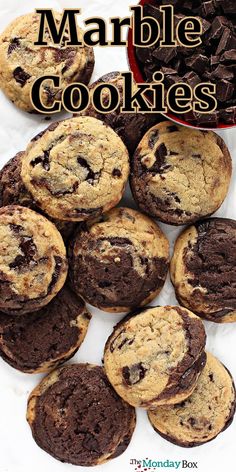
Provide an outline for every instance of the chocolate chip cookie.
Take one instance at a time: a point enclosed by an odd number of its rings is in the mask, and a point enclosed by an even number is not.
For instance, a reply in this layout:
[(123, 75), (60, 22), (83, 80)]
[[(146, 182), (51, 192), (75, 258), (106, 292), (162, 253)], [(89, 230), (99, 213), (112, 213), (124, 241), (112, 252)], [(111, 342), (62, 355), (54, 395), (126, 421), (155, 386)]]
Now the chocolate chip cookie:
[(116, 205), (122, 197), (129, 172), (129, 156), (126, 148), (122, 141), (114, 131), (99, 120), (91, 117), (82, 116), (54, 123), (32, 140), (28, 146), (22, 158), (21, 178), (25, 186), (32, 196), (38, 206), (51, 217), (61, 220), (80, 221), (100, 215)]
[(224, 142), (218, 135), (211, 131), (201, 131), (188, 128), (166, 121), (155, 126), (148, 131), (140, 143), (132, 160), (131, 169), (131, 186), (134, 198), (142, 211), (169, 224), (180, 225), (193, 222), (200, 218), (213, 214), (221, 205), (226, 197), (230, 182), (232, 170), (231, 156)]
[[(120, 105), (114, 112), (106, 113), (100, 113), (96, 111), (91, 102), (87, 109), (81, 114), (92, 116), (103, 121), (108, 125), (112, 127), (121, 138), (125, 144), (130, 154), (132, 156), (141, 139), (147, 131), (151, 127), (163, 120), (163, 116), (156, 113), (121, 113), (120, 109), (123, 104), (123, 78), (120, 72), (116, 71), (115, 72), (111, 72), (103, 76), (89, 86), (92, 95), (96, 87), (105, 83), (108, 83), (114, 86), (118, 89), (120, 98)], [(109, 104), (110, 94), (108, 89), (104, 89), (102, 95), (103, 104), (107, 106)]]
[(188, 397), (193, 391), (196, 386), (199, 375), (205, 364), (206, 356), (204, 351), (206, 338), (204, 327), (200, 319), (186, 309), (176, 306), (167, 306), (163, 307), (152, 307), (137, 310), (134, 314), (129, 315), (117, 325), (106, 343), (104, 354), (104, 364), (106, 373), (111, 383), (119, 395), (130, 404), (134, 406), (152, 409), (160, 405), (173, 404), (178, 403)]
[(171, 278), (175, 288), (176, 296), (180, 303), (188, 308), (203, 318), (219, 323), (236, 322), (236, 221), (223, 218), (212, 218), (204, 220), (198, 222), (186, 229), (177, 239), (171, 264)]
[(50, 303), (39, 311), (16, 317), (15, 315), (0, 313), (0, 356), (9, 364), (13, 367), (23, 372), (32, 373), (47, 372), (73, 356), (81, 345), (85, 337), (91, 317), (82, 299), (74, 294), (67, 283), (63, 288)]
[(174, 406), (161, 406), (157, 410), (149, 412), (149, 420), (156, 431), (167, 440), (177, 445), (184, 447), (191, 447), (198, 446), (212, 440), (221, 432), (230, 426), (233, 420), (236, 404), (235, 387), (230, 373), (215, 357), (208, 353), (206, 365), (200, 376), (196, 387), (191, 396), (184, 401)]
[[(18, 205), (25, 206), (39, 212), (43, 213), (34, 200), (32, 196), (26, 188), (23, 182), (21, 177), (22, 157), (24, 154), (24, 152), (19, 152), (6, 164), (0, 172), (0, 207), (11, 205)], [(63, 239), (67, 241), (74, 231), (77, 224), (71, 221), (64, 221), (56, 219), (51, 218), (47, 215), (48, 219), (53, 222), (62, 235)]]
[(23, 314), (38, 310), (49, 303), (63, 286), (67, 275), (67, 267), (66, 250), (61, 236), (54, 225), (44, 217), (27, 208), (19, 206), (8, 206), (0, 209), (0, 310), (8, 314)]
[(66, 366), (53, 372), (42, 381), (31, 394), (28, 403), (27, 418), (31, 428), (33, 436), (38, 446), (60, 461), (86, 467), (100, 464), (118, 456), (126, 450), (132, 437), (136, 421), (135, 410), (119, 398), (109, 383), (102, 367), (88, 364), (75, 364)]
[[(34, 81), (41, 76), (49, 75), (60, 76), (60, 88), (53, 87), (51, 80), (44, 80), (42, 88), (42, 101), (45, 106), (52, 106), (55, 100), (60, 99), (63, 91), (69, 83), (78, 82), (88, 84), (92, 74), (94, 66), (94, 56), (92, 47), (82, 46), (66, 46), (65, 42), (69, 39), (69, 34), (68, 29), (65, 29), (63, 40), (61, 45), (55, 45), (52, 40), (47, 28), (45, 32), (45, 39), (49, 44), (46, 46), (38, 46), (34, 44), (38, 39), (40, 20), (40, 15), (36, 13), (30, 13), (15, 19), (5, 30), (0, 36), (0, 87), (10, 100), (18, 107), (25, 111), (30, 112), (35, 111), (31, 99), (31, 92)], [(55, 20), (58, 27), (62, 18), (61, 13), (54, 13)], [(82, 30), (78, 27), (78, 35), (80, 41), (83, 36)]]
[(163, 286), (167, 275), (169, 258), (169, 242), (161, 230), (152, 220), (138, 212), (127, 208), (116, 208), (105, 214), (102, 219), (93, 224), (87, 225), (77, 232), (70, 249), (70, 272), (74, 290), (91, 304), (105, 311), (116, 312), (126, 312), (138, 305), (145, 305), (155, 298)]

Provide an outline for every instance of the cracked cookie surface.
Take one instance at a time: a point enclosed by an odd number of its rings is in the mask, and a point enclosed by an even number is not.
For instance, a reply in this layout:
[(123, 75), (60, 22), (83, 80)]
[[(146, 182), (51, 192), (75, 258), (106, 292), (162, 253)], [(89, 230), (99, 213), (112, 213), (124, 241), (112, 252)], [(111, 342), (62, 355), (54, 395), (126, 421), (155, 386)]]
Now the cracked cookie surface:
[(94, 118), (82, 116), (54, 123), (32, 140), (28, 146), (22, 158), (21, 178), (24, 184), (34, 199), (37, 205), (46, 213), (52, 217), (60, 220), (81, 221), (100, 215), (116, 205), (122, 197), (129, 172), (129, 158), (127, 149), (116, 133), (102, 122)]
[(166, 439), (175, 444), (184, 447), (191, 447), (198, 446), (212, 440), (220, 433), (230, 426), (234, 416), (236, 403), (235, 388), (231, 375), (218, 359), (207, 352), (207, 362), (200, 376), (196, 387), (191, 396), (184, 401), (174, 406), (161, 406), (155, 411), (150, 411), (148, 415), (152, 425), (157, 432)]
[[(38, 46), (34, 44), (38, 39), (40, 20), (40, 15), (36, 13), (29, 13), (14, 20), (3, 32), (0, 37), (0, 87), (12, 102), (18, 107), (25, 111), (30, 112), (35, 111), (31, 101), (31, 91), (33, 83), (37, 78), (46, 75), (56, 75), (60, 77), (60, 88), (54, 88), (51, 80), (44, 80), (42, 88), (42, 102), (47, 106), (52, 106), (55, 100), (60, 99), (63, 91), (68, 85), (74, 82), (80, 82), (88, 84), (94, 68), (94, 56), (92, 47), (82, 46), (66, 46), (65, 43), (69, 38), (68, 30), (65, 29), (62, 45), (54, 45), (47, 28), (45, 32), (45, 39), (49, 44), (46, 46)], [(57, 26), (58, 26), (62, 18), (62, 14), (53, 12)], [(78, 27), (78, 35), (80, 41), (83, 35), (82, 30)]]
[(130, 404), (134, 406), (152, 409), (160, 405), (174, 404), (187, 398), (192, 392), (196, 386), (197, 380), (205, 364), (206, 357), (204, 352), (206, 337), (203, 324), (199, 318), (189, 311), (181, 307), (169, 306), (162, 307), (152, 307), (140, 309), (125, 318), (115, 327), (105, 346), (104, 357), (104, 365), (106, 373), (111, 383), (119, 395)]
[(196, 223), (185, 230), (179, 237), (176, 242), (173, 257), (171, 263), (171, 278), (176, 292), (176, 296), (180, 303), (204, 318), (219, 323), (232, 322), (236, 322), (236, 221), (223, 218), (210, 218)]
[(118, 396), (109, 383), (102, 367), (89, 364), (75, 364), (66, 366), (53, 372), (42, 381), (31, 394), (28, 403), (27, 418), (31, 428), (33, 436), (38, 446), (60, 461), (82, 466), (91, 466), (103, 463), (122, 454), (128, 446), (134, 430), (136, 421), (135, 410), (122, 400)]
[(232, 165), (230, 153), (223, 140), (218, 135), (211, 131), (203, 131), (187, 128), (167, 121), (157, 125), (147, 132), (138, 147), (131, 162), (131, 188), (135, 199), (141, 210), (154, 217), (168, 224), (180, 225), (193, 222), (202, 217), (209, 216), (215, 212), (221, 205), (226, 197), (230, 182), (232, 171)]
[(82, 299), (74, 294), (67, 283), (62, 289), (53, 299), (50, 303), (39, 311), (20, 316), (8, 315), (0, 312), (0, 357), (13, 367), (23, 372), (32, 373), (47, 372), (51, 370), (73, 356), (82, 343), (85, 337), (91, 317)]
[[(4, 166), (0, 172), (0, 207), (11, 205), (17, 205), (24, 206), (36, 211), (36, 212), (40, 211), (43, 213), (37, 205), (32, 196), (26, 188), (23, 182), (21, 177), (22, 157), (24, 154), (24, 152), (19, 152)], [(75, 229), (76, 223), (70, 221), (66, 221), (50, 218), (49, 215), (46, 215), (47, 218), (54, 223), (57, 228), (62, 235), (64, 241), (67, 241), (72, 234)]]
[[(118, 90), (120, 98), (120, 106), (115, 111), (108, 113), (99, 113), (94, 107), (92, 102), (85, 111), (80, 114), (84, 115), (92, 116), (103, 121), (108, 125), (112, 127), (121, 138), (125, 144), (130, 154), (132, 156), (141, 139), (147, 131), (149, 129), (155, 124), (163, 120), (163, 116), (156, 113), (121, 113), (120, 109), (123, 104), (123, 78), (118, 71), (111, 72), (101, 77), (95, 82), (90, 85), (89, 88), (92, 95), (96, 87), (105, 83), (115, 86)], [(109, 105), (110, 96), (108, 89), (103, 89), (102, 98), (104, 105)]]
[(19, 206), (8, 206), (0, 209), (0, 310), (5, 313), (16, 314), (22, 314), (38, 310), (50, 302), (53, 298), (63, 286), (67, 275), (67, 267), (66, 250), (61, 236), (55, 226), (44, 217), (27, 208)]
[(147, 304), (157, 296), (164, 284), (167, 275), (169, 258), (169, 243), (163, 232), (152, 220), (138, 212), (127, 208), (116, 208), (103, 215), (102, 220), (86, 226), (78, 231), (72, 243), (69, 257), (70, 267), (70, 272), (74, 290), (90, 303), (105, 311), (116, 312), (126, 312), (135, 307)]

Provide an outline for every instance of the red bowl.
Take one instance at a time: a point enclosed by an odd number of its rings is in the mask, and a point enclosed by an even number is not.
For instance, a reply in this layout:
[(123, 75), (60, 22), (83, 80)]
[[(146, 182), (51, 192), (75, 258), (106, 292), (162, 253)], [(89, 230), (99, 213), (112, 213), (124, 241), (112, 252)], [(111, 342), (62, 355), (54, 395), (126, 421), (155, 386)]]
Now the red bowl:
[[(130, 69), (133, 74), (134, 78), (137, 83), (145, 83), (145, 81), (141, 71), (140, 70), (138, 62), (136, 55), (135, 48), (132, 41), (132, 30), (130, 27), (128, 34), (128, 43), (127, 52)], [(203, 127), (193, 125), (179, 118), (171, 113), (165, 113), (167, 114), (161, 113), (166, 117), (177, 123), (193, 128), (206, 129), (215, 129), (213, 128), (201, 128)], [(236, 124), (229, 124), (219, 123), (216, 129), (227, 129), (232, 128), (236, 126)], [(141, 0), (138, 5), (143, 5), (147, 3), (150, 4), (156, 4), (156, 0)]]

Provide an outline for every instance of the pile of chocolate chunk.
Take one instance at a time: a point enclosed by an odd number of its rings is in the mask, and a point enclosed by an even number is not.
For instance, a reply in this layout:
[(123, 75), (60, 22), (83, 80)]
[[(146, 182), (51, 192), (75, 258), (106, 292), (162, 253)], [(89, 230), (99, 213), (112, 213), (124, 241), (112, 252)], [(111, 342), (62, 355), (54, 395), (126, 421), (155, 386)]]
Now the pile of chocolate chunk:
[(171, 48), (160, 47), (159, 42), (153, 46), (145, 48), (136, 48), (136, 54), (144, 79), (150, 81), (155, 71), (163, 71), (166, 90), (174, 84), (185, 82), (193, 88), (197, 85), (204, 82), (216, 84), (216, 96), (218, 103), (217, 109), (209, 114), (201, 114), (193, 111), (177, 116), (192, 125), (203, 127), (217, 127), (219, 123), (231, 125), (236, 123), (236, 0), (156, 0), (150, 4), (144, 4), (144, 14), (156, 18), (159, 22), (162, 17), (159, 6), (170, 4), (174, 6), (175, 16), (175, 21), (179, 22), (182, 17), (195, 16), (202, 20), (202, 44), (196, 48), (185, 47), (181, 45)]

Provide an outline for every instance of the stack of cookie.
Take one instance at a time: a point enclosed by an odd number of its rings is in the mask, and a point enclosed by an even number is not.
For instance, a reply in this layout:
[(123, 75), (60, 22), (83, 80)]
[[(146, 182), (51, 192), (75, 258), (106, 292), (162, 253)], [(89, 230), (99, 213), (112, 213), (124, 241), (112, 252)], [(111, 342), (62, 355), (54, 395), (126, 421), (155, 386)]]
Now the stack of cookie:
[[(236, 404), (234, 383), (227, 369), (212, 355), (205, 352), (206, 336), (202, 317), (219, 323), (236, 321), (236, 221), (219, 218), (209, 218), (222, 204), (228, 192), (232, 169), (230, 154), (222, 139), (213, 132), (187, 129), (149, 114), (121, 114), (119, 109), (101, 117), (90, 107), (85, 114), (54, 123), (31, 140), (24, 152), (20, 152), (1, 170), (0, 177), (0, 356), (12, 366), (25, 373), (50, 372), (29, 396), (27, 416), (35, 440), (40, 447), (59, 460), (77, 465), (89, 466), (103, 463), (123, 453), (131, 440), (135, 425), (135, 407), (146, 408), (151, 423), (162, 436), (177, 444), (189, 447), (205, 443), (215, 437), (232, 422)], [(60, 365), (75, 354), (85, 337), (91, 317), (86, 302), (104, 311), (129, 313), (114, 329), (105, 346), (103, 367), (86, 364)], [(25, 73), (32, 36), (24, 43), (24, 23), (10, 25), (0, 46), (0, 54), (9, 56), (8, 64), (25, 64), (14, 75), (15, 85), (4, 90), (22, 108), (29, 111), (30, 77)], [(164, 286), (169, 267), (169, 241), (152, 217), (172, 225), (192, 224), (178, 238), (171, 263), (171, 276), (180, 306), (148, 307)], [(89, 81), (92, 51), (73, 51), (61, 48), (66, 51), (64, 56), (53, 50), (64, 72), (69, 74), (67, 84), (74, 77), (77, 60), (84, 66), (76, 80)], [(115, 208), (122, 199), (129, 176), (136, 210), (125, 207)], [(122, 103), (123, 91), (119, 72), (101, 78), (99, 82), (110, 81), (118, 86)], [(0, 78), (5, 82), (13, 79), (7, 75)], [(34, 35), (36, 18), (32, 15)], [(51, 61), (51, 48), (46, 57)], [(50, 98), (53, 92), (45, 90)]]

